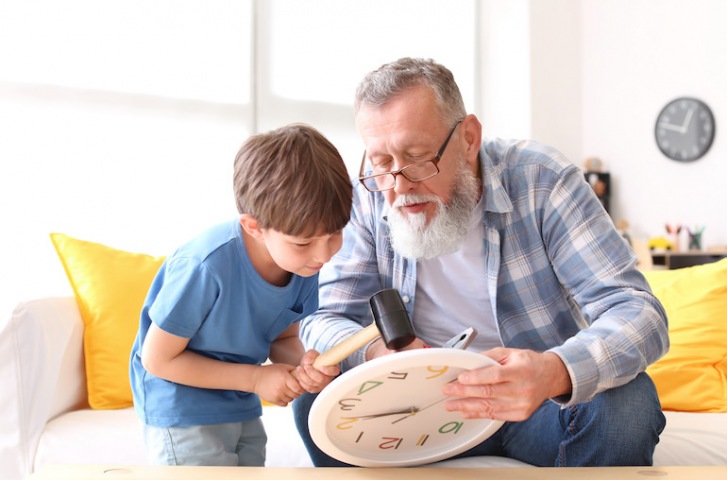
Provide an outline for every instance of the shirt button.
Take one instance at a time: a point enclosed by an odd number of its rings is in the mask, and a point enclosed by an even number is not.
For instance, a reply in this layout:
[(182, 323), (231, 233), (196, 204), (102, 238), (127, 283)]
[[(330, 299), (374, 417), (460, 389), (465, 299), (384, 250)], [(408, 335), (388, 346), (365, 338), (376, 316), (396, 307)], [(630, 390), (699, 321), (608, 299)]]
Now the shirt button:
[(406, 295), (402, 297), (402, 301), (405, 303), (409, 303), (410, 299), (408, 295), (407, 297)]

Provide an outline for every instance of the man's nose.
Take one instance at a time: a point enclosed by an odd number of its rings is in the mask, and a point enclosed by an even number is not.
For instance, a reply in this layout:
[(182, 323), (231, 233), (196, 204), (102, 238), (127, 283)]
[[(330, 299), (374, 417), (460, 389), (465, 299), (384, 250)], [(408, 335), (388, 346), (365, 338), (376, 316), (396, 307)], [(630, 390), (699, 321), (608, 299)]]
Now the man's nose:
[(410, 180), (404, 175), (400, 172), (395, 175), (395, 180), (394, 191), (398, 194), (406, 193), (411, 191), (416, 188), (418, 182), (414, 182)]

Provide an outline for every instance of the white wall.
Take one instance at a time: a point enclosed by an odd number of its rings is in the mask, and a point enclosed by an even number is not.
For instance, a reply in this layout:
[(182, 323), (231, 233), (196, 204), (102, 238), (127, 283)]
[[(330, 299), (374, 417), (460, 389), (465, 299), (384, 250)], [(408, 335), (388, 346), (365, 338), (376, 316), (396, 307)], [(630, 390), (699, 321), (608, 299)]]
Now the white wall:
[[(703, 247), (727, 246), (727, 223), (724, 208), (723, 182), (727, 175), (727, 142), (722, 132), (727, 122), (727, 27), (727, 3), (719, 0), (517, 0), (489, 0), (483, 3), (482, 70), (484, 89), (480, 109), (487, 136), (534, 138), (557, 147), (579, 166), (590, 156), (600, 157), (612, 177), (611, 209), (614, 220), (627, 219), (632, 236), (645, 239), (665, 234), (665, 224), (681, 224), (691, 228), (704, 226)], [(711, 150), (698, 161), (686, 165), (666, 158), (657, 148), (653, 130), (657, 114), (668, 101), (679, 96), (696, 96), (710, 105), (716, 118), (716, 136)]]
[[(637, 235), (654, 236), (665, 234), (664, 223), (680, 223), (692, 227), (705, 226), (703, 237), (704, 246), (727, 245), (727, 221), (725, 193), (727, 174), (727, 85), (727, 2), (720, 0), (586, 0), (582, 5), (583, 125), (583, 156), (600, 156), (611, 172), (614, 189), (612, 199), (614, 218), (627, 218)], [(711, 150), (696, 162), (684, 164), (668, 159), (659, 152), (654, 139), (655, 116), (670, 99), (682, 96), (693, 96), (702, 99), (712, 108), (716, 123), (716, 136)]]
[(575, 163), (580, 163), (583, 149), (583, 129), (582, 108), (583, 104), (582, 73), (583, 69), (581, 43), (582, 30), (581, 21), (581, 0), (551, 0), (545, 1), (531, 0), (529, 13), (531, 61), (531, 100), (532, 115), (531, 138), (541, 139), (557, 147)]

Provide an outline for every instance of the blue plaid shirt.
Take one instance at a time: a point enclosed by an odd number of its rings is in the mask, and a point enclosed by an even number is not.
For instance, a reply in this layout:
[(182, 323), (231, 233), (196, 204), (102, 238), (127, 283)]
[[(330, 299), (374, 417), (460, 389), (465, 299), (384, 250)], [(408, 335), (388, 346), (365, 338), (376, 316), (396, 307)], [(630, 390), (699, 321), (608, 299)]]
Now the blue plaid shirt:
[[(553, 352), (566, 364), (573, 386), (572, 395), (561, 403), (568, 405), (587, 401), (601, 391), (627, 383), (666, 352), (669, 344), (665, 311), (636, 267), (636, 258), (626, 242), (616, 230), (581, 171), (556, 150), (534, 142), (494, 140), (483, 143), (479, 157), (482, 172), (485, 239), (482, 267), (487, 273), (487, 289), (503, 346)], [(399, 290), (412, 316), (416, 289), (416, 262), (396, 255), (390, 244), (387, 217), (388, 206), (381, 194), (371, 193), (356, 183), (351, 221), (345, 229), (343, 247), (320, 273), (319, 311), (301, 321), (301, 337), (307, 348), (324, 351), (372, 322), (368, 299), (378, 291), (387, 287)], [(341, 365), (346, 370), (365, 361), (362, 348)], [(478, 330), (478, 319), (472, 318), (471, 326)], [(453, 299), (451, 308), (456, 308), (457, 300)]]

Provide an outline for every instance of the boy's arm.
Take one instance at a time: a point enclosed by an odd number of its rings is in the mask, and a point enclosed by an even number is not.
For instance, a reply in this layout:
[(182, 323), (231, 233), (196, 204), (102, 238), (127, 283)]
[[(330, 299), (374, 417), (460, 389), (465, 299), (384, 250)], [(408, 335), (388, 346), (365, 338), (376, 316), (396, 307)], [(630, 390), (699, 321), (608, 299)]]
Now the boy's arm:
[(302, 343), (299, 338), (299, 323), (297, 322), (291, 325), (278, 336), (271, 344), (269, 358), (274, 363), (283, 363), (291, 365), (299, 365), (305, 352)]
[(265, 400), (275, 404), (284, 405), (303, 393), (303, 389), (289, 373), (294, 367), (284, 364), (263, 366), (225, 362), (200, 355), (186, 349), (189, 339), (173, 335), (152, 324), (144, 340), (141, 355), (142, 364), (148, 372), (158, 377), (177, 383), (199, 388), (234, 390), (256, 393)]

